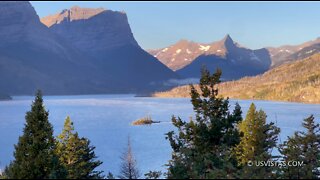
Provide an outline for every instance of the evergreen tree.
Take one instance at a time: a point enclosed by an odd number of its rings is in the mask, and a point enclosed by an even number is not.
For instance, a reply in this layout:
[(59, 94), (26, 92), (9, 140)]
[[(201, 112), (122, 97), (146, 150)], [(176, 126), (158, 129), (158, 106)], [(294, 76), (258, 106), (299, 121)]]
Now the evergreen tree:
[(221, 71), (217, 70), (214, 74), (210, 75), (209, 71), (203, 68), (199, 86), (200, 86), (200, 92), (197, 91), (193, 85), (191, 85), (191, 100), (193, 108), (196, 113), (196, 119), (188, 122), (182, 121), (181, 118), (172, 117), (173, 125), (177, 127), (178, 131), (177, 134), (173, 131), (169, 132), (166, 137), (169, 141), (173, 150), (172, 157), (168, 165), (168, 178), (177, 178), (181, 179), (190, 178), (235, 178), (237, 162), (231, 151), (240, 141), (240, 134), (237, 128), (237, 124), (242, 121), (242, 112), (240, 107), (237, 103), (233, 112), (229, 112), (229, 102), (228, 98), (219, 97), (217, 86), (220, 81)]
[(122, 161), (120, 169), (120, 173), (119, 178), (122, 179), (138, 179), (140, 176), (140, 172), (137, 166), (137, 163), (134, 157), (131, 146), (130, 137), (128, 139), (127, 150), (122, 154), (121, 159)]
[(90, 141), (85, 138), (80, 138), (77, 132), (74, 132), (74, 127), (73, 123), (68, 116), (65, 121), (64, 128), (61, 134), (57, 138), (57, 148), (56, 152), (59, 156), (59, 160), (64, 166), (68, 173), (67, 179), (96, 179), (104, 177), (101, 175), (102, 171), (95, 171), (95, 167), (96, 168), (103, 163), (98, 160), (94, 160), (97, 158), (94, 152), (95, 147), (90, 146)]
[[(254, 178), (252, 179), (261, 178), (265, 179), (274, 177), (274, 167), (270, 166), (256, 166), (257, 162), (261, 162), (274, 161), (274, 157), (272, 156), (271, 151), (275, 148), (277, 144), (278, 134), (280, 133), (280, 129), (275, 126), (272, 122), (267, 124), (266, 121), (267, 116), (262, 110), (256, 111), (256, 106), (252, 103), (248, 111), (245, 119), (239, 125), (239, 130), (243, 135), (241, 138), (240, 144), (234, 149), (238, 162), (241, 168), (241, 178)], [(250, 163), (248, 167), (248, 162)]]
[(162, 173), (161, 171), (149, 171), (149, 172), (145, 174), (145, 179), (159, 179), (161, 177)]
[(316, 179), (320, 178), (320, 132), (320, 125), (315, 123), (313, 115), (305, 119), (302, 124), (306, 131), (301, 131), (295, 132), (293, 136), (288, 138), (288, 140), (283, 143), (280, 147), (280, 151), (283, 156), (283, 160), (288, 164), (289, 162), (298, 161), (304, 165), (300, 166), (286, 166), (282, 168), (282, 174), (284, 178), (297, 179)]
[(25, 117), (27, 121), (23, 130), (23, 135), (19, 137), (18, 145), (15, 145), (14, 160), (6, 169), (7, 178), (28, 179), (37, 179), (60, 178), (65, 178), (65, 171), (59, 163), (58, 158), (54, 152), (56, 147), (55, 144), (55, 140), (53, 136), (53, 129), (51, 124), (49, 123), (48, 118), (49, 113), (45, 109), (43, 103), (42, 95), (40, 91), (37, 91), (35, 99), (31, 107), (31, 111), (27, 112)]
[(110, 172), (109, 171), (107, 176), (106, 179), (115, 179), (114, 175)]

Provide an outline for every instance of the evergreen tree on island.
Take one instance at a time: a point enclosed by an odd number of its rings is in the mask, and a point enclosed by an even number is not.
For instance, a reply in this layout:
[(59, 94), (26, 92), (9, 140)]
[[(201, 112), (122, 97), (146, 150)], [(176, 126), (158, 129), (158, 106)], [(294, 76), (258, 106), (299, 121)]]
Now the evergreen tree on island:
[(273, 124), (275, 123), (266, 123), (267, 116), (263, 110), (256, 111), (256, 106), (252, 103), (248, 111), (245, 119), (239, 125), (239, 130), (243, 135), (241, 138), (240, 144), (234, 149), (238, 162), (239, 166), (242, 167), (240, 171), (241, 178), (252, 179), (264, 179), (273, 178), (274, 176), (275, 167), (269, 166), (261, 166), (256, 164), (260, 162), (274, 161), (275, 157), (272, 156), (271, 152), (277, 145), (278, 136), (281, 130)]
[(55, 140), (53, 136), (53, 130), (52, 126), (48, 120), (49, 113), (45, 109), (43, 104), (43, 100), (41, 91), (37, 91), (35, 98), (31, 107), (31, 111), (27, 112), (25, 117), (26, 121), (25, 126), (23, 130), (23, 135), (19, 137), (18, 145), (15, 145), (14, 159), (5, 171), (6, 176), (11, 179), (47, 179), (66, 178), (66, 172), (64, 168), (60, 165), (58, 157), (55, 153), (56, 146), (55, 145)]
[(95, 147), (90, 146), (90, 141), (85, 138), (80, 138), (77, 132), (74, 131), (74, 127), (73, 123), (69, 117), (67, 117), (64, 124), (64, 128), (61, 133), (57, 138), (57, 147), (56, 152), (59, 157), (60, 161), (68, 173), (67, 178), (70, 179), (99, 179), (103, 178), (102, 171), (96, 171), (95, 169), (103, 163), (95, 158), (97, 158), (94, 151)]
[(197, 91), (195, 87), (191, 84), (191, 100), (196, 116), (195, 120), (191, 120), (188, 122), (182, 121), (181, 118), (173, 116), (172, 119), (173, 124), (177, 129), (177, 134), (173, 131), (167, 133), (167, 138), (170, 142), (173, 151), (171, 160), (169, 161), (167, 174), (168, 178), (188, 179), (197, 178), (201, 179), (206, 178), (236, 178), (237, 166), (237, 162), (231, 151), (240, 141), (240, 134), (237, 128), (237, 124), (242, 121), (242, 112), (240, 107), (237, 103), (232, 113), (229, 110), (229, 98), (218, 97), (218, 91), (217, 86), (220, 82), (221, 71), (218, 69), (212, 76), (209, 71), (203, 68), (199, 86), (200, 86), (200, 92)]

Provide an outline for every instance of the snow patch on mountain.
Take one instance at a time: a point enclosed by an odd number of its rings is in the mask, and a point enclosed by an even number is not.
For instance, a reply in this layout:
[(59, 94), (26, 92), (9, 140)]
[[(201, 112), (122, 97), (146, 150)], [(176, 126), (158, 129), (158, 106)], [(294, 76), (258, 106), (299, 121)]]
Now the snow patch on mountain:
[(309, 54), (314, 52), (315, 50), (314, 48), (313, 50), (307, 51), (306, 54)]
[(162, 51), (162, 52), (166, 52), (168, 49), (169, 48), (164, 48)]
[(209, 50), (211, 46), (209, 44), (208, 46), (198, 45), (200, 46), (199, 50), (206, 51), (208, 51)]

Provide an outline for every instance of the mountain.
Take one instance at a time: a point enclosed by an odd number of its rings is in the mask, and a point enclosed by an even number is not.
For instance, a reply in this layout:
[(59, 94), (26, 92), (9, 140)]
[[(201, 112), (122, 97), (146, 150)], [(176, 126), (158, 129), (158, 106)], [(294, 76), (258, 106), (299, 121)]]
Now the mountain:
[(176, 71), (180, 76), (188, 78), (200, 78), (200, 70), (204, 64), (209, 70), (213, 71), (217, 68), (221, 68), (224, 73), (222, 78), (225, 80), (229, 80), (238, 79), (245, 76), (251, 76), (259, 74), (264, 72), (268, 70), (271, 64), (270, 56), (266, 48), (255, 50), (248, 49), (239, 45), (238, 43), (234, 42), (228, 34), (221, 40), (205, 46), (200, 44), (198, 48), (204, 50), (204, 52), (194, 59), (191, 63), (180, 69)]
[[(287, 101), (311, 103), (320, 103), (320, 90), (319, 92), (320, 84), (320, 54), (318, 53), (304, 59), (281, 65), (270, 70), (261, 75), (253, 77), (246, 77), (236, 81), (224, 82), (219, 85), (219, 92), (222, 96), (238, 99), (253, 99), (266, 100)], [(181, 86), (166, 92), (158, 92), (153, 95), (157, 97), (189, 97), (190, 90), (189, 86)]]
[(302, 59), (312, 55), (318, 51), (315, 51), (311, 52), (311, 50), (316, 49), (318, 48), (316, 48), (311, 47), (317, 44), (320, 44), (320, 38), (317, 38), (317, 39), (303, 43), (298, 45), (286, 45), (278, 47), (269, 47), (267, 48), (270, 54), (272, 61), (271, 67), (276, 67), (284, 63), (286, 63), (300, 59)]
[(303, 59), (311, 56), (315, 54), (316, 54), (320, 53), (320, 38), (317, 39), (319, 39), (319, 43), (310, 45), (310, 46), (305, 47), (296, 52), (288, 57), (288, 61), (291, 61)]
[(210, 55), (225, 56), (227, 50), (225, 46), (224, 45), (224, 41), (231, 39), (230, 35), (226, 35), (226, 36), (223, 40), (216, 42), (214, 42), (210, 44), (198, 43), (192, 41), (184, 40), (186, 39), (181, 40), (175, 44), (165, 48), (152, 50), (148, 50), (148, 52), (165, 64), (170, 68), (175, 71), (181, 69), (194, 61), (198, 56), (203, 55)]
[(42, 18), (41, 21), (55, 34), (65, 39), (70, 44), (75, 47), (84, 54), (88, 55), (97, 68), (104, 72), (106, 82), (112, 82), (116, 79), (118, 83), (117, 87), (119, 87), (125, 91), (138, 91), (158, 88), (164, 82), (170, 79), (175, 79), (179, 78), (175, 73), (148, 53), (143, 50), (138, 44), (134, 38), (128, 22), (127, 15), (123, 12), (112, 11), (101, 8), (94, 9), (88, 8), (81, 8), (76, 6), (69, 9), (63, 10), (62, 12)]
[(21, 94), (33, 94), (36, 89), (41, 89), (48, 94), (53, 94), (86, 93), (97, 90), (90, 78), (93, 77), (87, 75), (97, 70), (91, 65), (77, 49), (70, 46), (61, 38), (50, 32), (48, 28), (41, 23), (34, 9), (29, 2), (0, 2), (0, 80), (0, 91), (6, 94), (14, 95)]
[(123, 13), (103, 10), (74, 7), (73, 10), (64, 10), (60, 15), (52, 16), (45, 21), (42, 21), (51, 25), (49, 28), (41, 22), (34, 9), (29, 2), (0, 2), (0, 91), (5, 94), (14, 95), (29, 95), (34, 93), (38, 89), (43, 90), (45, 94), (83, 94), (118, 93), (134, 93), (158, 88), (164, 81), (174, 78), (178, 78), (176, 74), (143, 50), (139, 46), (134, 39), (129, 26), (126, 15)]
[[(202, 44), (191, 41), (189, 41), (184, 39), (182, 40), (181, 40), (175, 44), (165, 48), (153, 50), (148, 50), (148, 52), (157, 58), (171, 69), (175, 71), (180, 69), (184, 67), (189, 64), (200, 55), (209, 53), (208, 51), (210, 46), (209, 44)], [(211, 52), (212, 49), (210, 49), (210, 53)], [(221, 49), (219, 52), (222, 51)]]
[(134, 38), (130, 28), (126, 14), (123, 12), (119, 12), (110, 10), (106, 10), (102, 8), (83, 8), (75, 6), (68, 9), (64, 9), (59, 13), (54, 15), (50, 15), (45, 17), (41, 19), (41, 22), (47, 26), (53, 32), (68, 40), (73, 45), (77, 48), (81, 50), (94, 55), (100, 51), (104, 51), (110, 49), (127, 45), (131, 45), (139, 48), (138, 44)]

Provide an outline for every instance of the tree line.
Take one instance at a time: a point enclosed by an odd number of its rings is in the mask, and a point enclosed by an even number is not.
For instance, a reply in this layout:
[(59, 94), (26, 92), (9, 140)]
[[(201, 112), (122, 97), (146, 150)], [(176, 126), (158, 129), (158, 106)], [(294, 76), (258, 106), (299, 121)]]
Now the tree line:
[[(267, 115), (262, 109), (258, 110), (253, 102), (243, 120), (241, 106), (237, 102), (234, 109), (230, 108), (229, 99), (220, 96), (218, 86), (222, 72), (218, 70), (212, 74), (204, 68), (199, 82), (200, 91), (191, 85), (190, 97), (196, 117), (184, 122), (180, 117), (172, 116), (172, 122), (176, 129), (167, 133), (166, 138), (169, 142), (172, 149), (172, 156), (168, 163), (166, 172), (156, 171), (150, 171), (144, 174), (146, 179), (166, 178), (171, 179), (216, 179), (220, 178), (241, 179), (316, 179), (320, 178), (320, 125), (316, 123), (313, 115), (304, 119), (302, 125), (305, 131), (298, 131), (282, 143), (278, 143), (280, 129), (273, 122), (267, 123)], [(116, 177), (110, 172), (105, 176), (102, 172), (95, 169), (102, 164), (94, 153), (95, 148), (87, 138), (79, 137), (70, 118), (66, 118), (63, 130), (59, 136), (53, 138), (53, 129), (48, 120), (48, 111), (44, 109), (42, 94), (38, 91), (30, 111), (26, 113), (26, 123), (17, 145), (15, 145), (14, 159), (5, 169), (2, 178), (31, 179), (58, 179), (62, 178), (73, 179), (115, 179)], [(120, 169), (120, 175), (116, 178), (125, 179), (139, 179), (141, 175), (132, 151), (130, 139), (128, 139), (127, 149), (121, 157), (122, 163)], [(277, 150), (278, 154), (273, 152)]]

